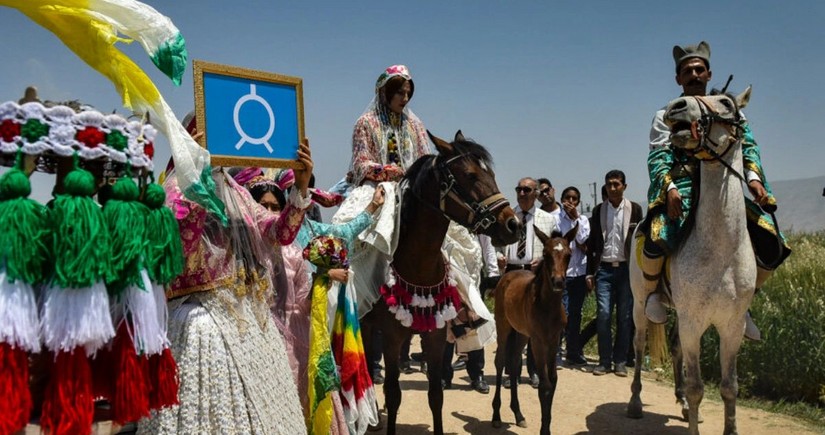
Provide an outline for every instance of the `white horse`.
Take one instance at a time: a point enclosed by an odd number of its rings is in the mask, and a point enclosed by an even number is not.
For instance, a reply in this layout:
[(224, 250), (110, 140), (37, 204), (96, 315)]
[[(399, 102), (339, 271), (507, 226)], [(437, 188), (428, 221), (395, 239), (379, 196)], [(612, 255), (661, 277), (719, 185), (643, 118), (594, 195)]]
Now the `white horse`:
[[(756, 262), (746, 226), (746, 214), (742, 183), (742, 119), (739, 111), (748, 103), (752, 91), (750, 87), (736, 97), (725, 95), (699, 97), (683, 97), (670, 101), (663, 120), (671, 129), (671, 141), (673, 146), (694, 154), (700, 161), (700, 185), (694, 225), (670, 259), (669, 272), (672, 301), (678, 317), (678, 328), (684, 360), (689, 427), (690, 434), (698, 434), (699, 406), (704, 393), (699, 364), (701, 335), (713, 324), (720, 336), (721, 382), (720, 389), (725, 407), (725, 434), (736, 434), (735, 406), (738, 389), (736, 369), (737, 355), (743, 338), (746, 314), (755, 291), (757, 276)], [(644, 310), (648, 294), (640, 266), (637, 243), (642, 241), (634, 237), (631, 250), (636, 255), (630, 263), (630, 277), (634, 300), (633, 316), (636, 327), (634, 340), (637, 364), (631, 389), (632, 395), (628, 407), (628, 416), (636, 418), (642, 417), (640, 368), (645, 349), (648, 324)]]

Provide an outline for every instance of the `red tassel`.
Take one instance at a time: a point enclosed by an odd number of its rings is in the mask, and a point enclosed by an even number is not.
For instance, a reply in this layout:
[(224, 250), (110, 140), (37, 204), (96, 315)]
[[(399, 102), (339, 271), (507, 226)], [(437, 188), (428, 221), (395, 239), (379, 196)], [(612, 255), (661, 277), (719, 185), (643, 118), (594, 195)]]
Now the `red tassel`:
[(110, 400), (114, 395), (115, 366), (116, 362), (112, 348), (106, 347), (97, 352), (95, 356), (90, 362), (92, 370), (93, 393), (96, 398), (105, 398)]
[(166, 347), (161, 354), (151, 356), (149, 361), (150, 367), (151, 390), (150, 397), (150, 409), (155, 410), (179, 404), (178, 392), (179, 390), (179, 381), (176, 363), (170, 349)]
[(32, 400), (29, 388), (28, 356), (25, 350), (6, 343), (0, 343), (0, 434), (12, 434), (26, 427), (32, 408)]
[(57, 355), (52, 366), (51, 377), (48, 384), (42, 409), (41, 425), (45, 432), (54, 435), (71, 435), (87, 433), (91, 433), (93, 420), (94, 408), (90, 365), (83, 348), (75, 348), (70, 352), (60, 351)]
[(113, 421), (119, 424), (124, 424), (128, 422), (137, 421), (143, 417), (149, 417), (149, 391), (147, 379), (148, 375), (148, 364), (141, 364), (140, 360), (136, 353), (132, 339), (125, 328), (125, 324), (122, 324), (115, 339), (113, 349), (115, 360), (117, 361), (116, 370), (115, 390), (112, 400), (112, 409)]

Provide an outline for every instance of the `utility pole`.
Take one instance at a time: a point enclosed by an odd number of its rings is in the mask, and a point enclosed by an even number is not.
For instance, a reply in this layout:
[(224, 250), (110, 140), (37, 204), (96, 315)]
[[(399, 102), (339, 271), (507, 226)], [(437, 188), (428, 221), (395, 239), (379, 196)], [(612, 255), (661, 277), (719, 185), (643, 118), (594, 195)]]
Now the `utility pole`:
[(597, 199), (597, 182), (592, 182), (587, 185), (591, 188), (590, 191), (592, 202), (592, 207), (589, 206), (590, 209), (595, 208), (595, 205), (598, 204)]

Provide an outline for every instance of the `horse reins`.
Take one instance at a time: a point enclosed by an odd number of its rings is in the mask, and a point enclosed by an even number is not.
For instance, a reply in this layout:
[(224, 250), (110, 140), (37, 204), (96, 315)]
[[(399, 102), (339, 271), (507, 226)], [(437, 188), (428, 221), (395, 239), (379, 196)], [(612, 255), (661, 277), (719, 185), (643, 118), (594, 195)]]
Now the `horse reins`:
[(442, 162), (438, 162), (438, 156), (433, 157), (431, 167), (438, 171), (439, 179), (439, 206), (437, 207), (423, 200), (418, 194), (415, 189), (411, 189), (414, 195), (425, 205), (439, 212), (448, 220), (455, 220), (446, 213), (446, 203), (448, 197), (461, 207), (467, 210), (467, 222), (461, 224), (467, 227), (474, 233), (487, 228), (496, 222), (495, 213), (501, 208), (509, 206), (507, 199), (499, 192), (491, 195), (480, 202), (464, 199), (470, 196), (461, 188), (448, 166), (455, 161), (470, 156), (466, 154), (460, 154)]
[[(692, 97), (697, 101), (701, 114), (700, 119), (691, 124), (691, 131), (695, 138), (700, 133), (699, 152), (704, 152), (710, 155), (712, 159), (705, 159), (695, 155), (698, 159), (708, 161), (718, 161), (736, 176), (742, 182), (747, 186), (749, 182), (741, 173), (731, 166), (732, 165), (722, 158), (733, 148), (733, 144), (744, 139), (741, 135), (744, 130), (743, 121), (739, 114), (738, 106), (732, 97), (735, 116), (733, 120), (719, 115), (705, 100), (701, 95)], [(731, 127), (733, 131), (729, 130), (735, 139), (729, 143), (725, 151), (720, 154), (707, 145), (708, 141), (716, 147), (721, 146), (708, 137), (714, 122), (718, 122)], [(770, 215), (777, 232), (779, 231), (778, 223), (775, 216), (776, 206), (763, 206), (754, 202), (762, 211)], [(764, 265), (769, 269), (775, 268), (781, 260), (777, 259), (772, 265)], [(781, 241), (777, 235), (778, 251), (782, 250)]]
[[(469, 228), (475, 233), (482, 229), (486, 229), (496, 222), (495, 211), (510, 204), (501, 192), (492, 194), (480, 202), (470, 201), (464, 198), (469, 196), (461, 187), (450, 170), (449, 165), (457, 160), (468, 157), (468, 154), (460, 154), (442, 162), (437, 164), (437, 168), (441, 176), (440, 184), (439, 207), (440, 211), (446, 216), (446, 200), (449, 196), (460, 206), (464, 208), (468, 211), (467, 219)], [(432, 164), (436, 165), (437, 158)]]

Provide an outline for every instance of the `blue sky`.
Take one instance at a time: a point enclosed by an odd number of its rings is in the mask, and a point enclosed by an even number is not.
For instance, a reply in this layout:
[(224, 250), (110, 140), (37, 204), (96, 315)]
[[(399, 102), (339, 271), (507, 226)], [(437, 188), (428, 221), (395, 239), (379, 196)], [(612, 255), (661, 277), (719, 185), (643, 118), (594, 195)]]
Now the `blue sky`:
[[(375, 80), (387, 65), (402, 63), (409, 66), (417, 87), (411, 106), (432, 133), (449, 139), (459, 129), (492, 151), (501, 190), (514, 201), (513, 188), (521, 176), (549, 177), (557, 188), (576, 185), (589, 202), (588, 183), (601, 183), (605, 172), (616, 167), (627, 172), (629, 198), (644, 203), (648, 182), (646, 162), (649, 125), (655, 111), (679, 94), (671, 54), (672, 45), (708, 41), (712, 48), (713, 84), (721, 88), (729, 73), (735, 76), (731, 89), (738, 92), (751, 83), (755, 90), (746, 114), (762, 151), (764, 167), (771, 181), (822, 176), (825, 151), (819, 129), (825, 119), (821, 82), (825, 67), (825, 2), (709, 1), (681, 2), (528, 2), (470, 1), (362, 2), (190, 1), (147, 1), (172, 19), (186, 38), (190, 58), (303, 77), (306, 132), (312, 146), (319, 187), (328, 187), (345, 174), (350, 157), (352, 125), (371, 99)], [(4, 100), (18, 99), (27, 85), (37, 85), (41, 97), (53, 100), (80, 99), (103, 111), (122, 110), (119, 98), (111, 84), (80, 61), (52, 35), (12, 9), (0, 8), (0, 25), (6, 34), (0, 71), (0, 90)], [(191, 66), (181, 87), (174, 87), (152, 66), (137, 44), (125, 48), (149, 73), (180, 118), (194, 107)], [(51, 191), (50, 178), (38, 176), (36, 188), (41, 196)], [(169, 151), (159, 149), (155, 166), (163, 167)]]

